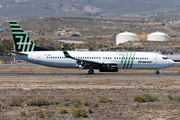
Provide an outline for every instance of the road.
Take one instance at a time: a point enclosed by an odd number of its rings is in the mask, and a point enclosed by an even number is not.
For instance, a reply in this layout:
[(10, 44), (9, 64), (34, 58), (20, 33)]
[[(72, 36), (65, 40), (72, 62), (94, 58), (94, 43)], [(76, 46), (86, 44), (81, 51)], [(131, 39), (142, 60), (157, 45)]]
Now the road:
[(59, 76), (63, 77), (64, 76), (69, 76), (74, 77), (72, 76), (79, 77), (104, 77), (106, 76), (111, 77), (111, 76), (118, 77), (116, 76), (123, 77), (121, 76), (125, 77), (127, 76), (128, 77), (180, 77), (180, 74), (146, 74), (132, 73), (134, 74), (130, 73), (131, 74), (125, 73), (127, 74), (121, 73), (97, 73), (90, 75), (91, 74), (77, 73), (0, 73), (0, 76), (22, 76), (26, 77), (24, 76), (30, 77), (28, 76), (34, 77), (32, 76), (37, 77), (37, 76), (40, 77), (54, 76), (53, 77)]

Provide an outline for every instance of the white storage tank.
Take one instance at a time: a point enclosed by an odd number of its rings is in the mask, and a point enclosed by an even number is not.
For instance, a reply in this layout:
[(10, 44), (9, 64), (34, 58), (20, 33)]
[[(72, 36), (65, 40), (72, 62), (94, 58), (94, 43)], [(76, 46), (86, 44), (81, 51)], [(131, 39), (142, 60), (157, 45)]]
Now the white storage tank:
[(158, 31), (153, 33), (152, 33), (148, 35), (147, 41), (170, 41), (170, 37), (166, 34)]
[(130, 32), (123, 32), (125, 33), (120, 33), (117, 35), (116, 36), (116, 44), (119, 45), (117, 44), (122, 43), (130, 41), (139, 41), (139, 37), (135, 35), (137, 34), (135, 34)]

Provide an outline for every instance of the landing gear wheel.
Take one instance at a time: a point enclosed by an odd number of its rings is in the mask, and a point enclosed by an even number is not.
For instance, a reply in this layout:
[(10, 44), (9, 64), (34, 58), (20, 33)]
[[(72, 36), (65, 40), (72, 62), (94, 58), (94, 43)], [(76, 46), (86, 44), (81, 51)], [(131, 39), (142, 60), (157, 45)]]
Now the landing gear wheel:
[(93, 74), (94, 72), (92, 69), (88, 71), (89, 74)]
[(156, 74), (159, 74), (159, 71), (156, 71)]

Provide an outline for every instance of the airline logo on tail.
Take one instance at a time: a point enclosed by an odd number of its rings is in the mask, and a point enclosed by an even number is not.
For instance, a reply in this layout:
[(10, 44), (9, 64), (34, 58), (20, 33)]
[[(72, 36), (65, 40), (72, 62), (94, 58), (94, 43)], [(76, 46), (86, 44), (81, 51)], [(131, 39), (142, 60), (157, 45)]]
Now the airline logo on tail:
[(15, 48), (17, 52), (26, 52), (41, 51), (49, 51), (49, 50), (42, 48), (39, 47), (35, 45), (35, 44), (31, 39), (24, 31), (16, 21), (9, 21), (11, 29), (11, 30), (13, 37), (15, 45)]
[(34, 51), (35, 45), (31, 39), (24, 31), (16, 21), (10, 21), (10, 23), (9, 21), (13, 37), (15, 43), (16, 51), (25, 52), (30, 52)]

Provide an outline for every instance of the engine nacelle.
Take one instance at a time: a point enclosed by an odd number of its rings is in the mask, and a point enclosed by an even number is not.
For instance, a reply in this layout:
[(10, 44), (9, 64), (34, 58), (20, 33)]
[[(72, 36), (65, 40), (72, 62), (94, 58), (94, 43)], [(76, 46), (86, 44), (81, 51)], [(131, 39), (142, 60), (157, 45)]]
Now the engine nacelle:
[(118, 72), (118, 65), (116, 64), (101, 64), (100, 67), (99, 71), (102, 72)]

